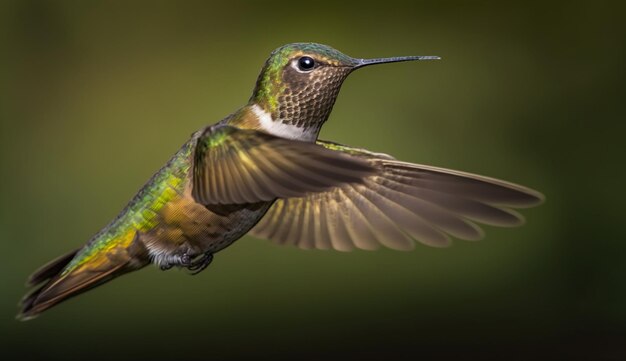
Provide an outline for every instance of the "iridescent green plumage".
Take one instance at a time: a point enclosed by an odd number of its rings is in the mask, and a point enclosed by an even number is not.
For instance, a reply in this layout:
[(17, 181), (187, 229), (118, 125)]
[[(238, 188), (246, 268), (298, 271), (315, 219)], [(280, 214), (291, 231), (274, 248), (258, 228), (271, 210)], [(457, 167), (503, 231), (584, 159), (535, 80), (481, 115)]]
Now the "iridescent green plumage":
[(133, 240), (135, 232), (147, 233), (159, 224), (159, 213), (166, 204), (181, 197), (185, 187), (189, 179), (188, 174), (191, 164), (190, 156), (194, 148), (194, 142), (189, 141), (174, 155), (170, 161), (155, 174), (137, 194), (123, 211), (108, 225), (93, 237), (68, 265), (63, 271), (63, 275), (68, 273), (90, 261), (96, 255), (116, 247), (128, 247)]

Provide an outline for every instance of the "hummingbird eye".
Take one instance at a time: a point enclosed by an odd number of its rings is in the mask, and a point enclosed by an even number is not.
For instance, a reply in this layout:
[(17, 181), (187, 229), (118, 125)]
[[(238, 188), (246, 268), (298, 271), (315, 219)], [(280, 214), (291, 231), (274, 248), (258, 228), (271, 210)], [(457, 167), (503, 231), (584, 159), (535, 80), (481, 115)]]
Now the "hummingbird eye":
[(314, 59), (308, 56), (304, 56), (298, 59), (298, 66), (299, 70), (307, 72), (312, 70), (315, 66), (315, 62)]

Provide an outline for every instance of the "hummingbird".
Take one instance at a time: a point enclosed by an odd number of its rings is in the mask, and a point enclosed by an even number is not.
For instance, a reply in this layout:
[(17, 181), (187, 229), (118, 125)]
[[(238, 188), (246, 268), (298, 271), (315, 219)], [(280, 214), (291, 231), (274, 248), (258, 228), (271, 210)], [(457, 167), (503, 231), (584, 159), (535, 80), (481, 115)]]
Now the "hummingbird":
[(311, 43), (292, 43), (274, 50), (264, 64), (248, 103), (220, 121), (197, 131), (138, 192), (116, 218), (93, 236), (85, 245), (51, 261), (34, 272), (26, 283), (33, 289), (21, 300), (18, 320), (30, 319), (65, 300), (125, 274), (153, 264), (162, 270), (181, 267), (196, 275), (210, 264), (214, 255), (247, 234), (285, 245), (292, 245), (303, 249), (374, 250), (382, 246), (397, 250), (412, 250), (417, 243), (438, 247), (447, 246), (453, 238), (476, 241), (484, 236), (479, 224), (506, 227), (520, 226), (525, 219), (513, 209), (538, 205), (545, 199), (541, 193), (519, 185), (475, 174), (400, 161), (389, 155), (318, 139), (321, 127), (327, 121), (344, 80), (355, 70), (377, 64), (441, 59), (436, 56), (411, 56), (368, 59), (352, 58), (326, 45)]

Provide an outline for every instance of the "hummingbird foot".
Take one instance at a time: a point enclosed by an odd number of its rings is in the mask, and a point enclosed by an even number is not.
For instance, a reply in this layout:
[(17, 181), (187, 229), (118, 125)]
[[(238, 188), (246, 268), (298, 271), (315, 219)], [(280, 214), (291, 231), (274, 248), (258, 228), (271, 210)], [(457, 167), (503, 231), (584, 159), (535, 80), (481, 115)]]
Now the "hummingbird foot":
[(197, 260), (193, 260), (198, 255), (191, 255), (185, 252), (181, 254), (175, 254), (165, 255), (155, 259), (153, 262), (157, 264), (160, 269), (164, 271), (168, 270), (174, 267), (174, 266), (179, 267), (187, 268), (194, 267), (205, 262), (204, 259), (207, 255), (203, 255)]
[(206, 253), (192, 262), (191, 261), (189, 265), (186, 265), (186, 268), (191, 271), (191, 275), (195, 275), (201, 272), (209, 266), (213, 259), (213, 253), (209, 252), (206, 252)]

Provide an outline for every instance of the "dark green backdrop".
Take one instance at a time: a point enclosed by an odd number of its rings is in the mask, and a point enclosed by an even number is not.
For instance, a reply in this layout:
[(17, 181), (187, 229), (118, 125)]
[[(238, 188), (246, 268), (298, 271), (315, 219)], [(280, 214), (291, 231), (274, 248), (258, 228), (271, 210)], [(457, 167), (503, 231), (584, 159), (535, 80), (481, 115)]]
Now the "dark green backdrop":
[[(0, 219), (1, 263), (0, 334), (1, 358), (83, 359), (345, 359), (350, 357), (399, 359), (504, 357), (531, 359), (620, 357), (626, 338), (626, 246), (624, 232), (625, 141), (624, 66), (626, 25), (617, 2), (589, 1), (537, 2), (414, 2), (344, 3), (294, 0), (285, 2), (121, 1), (2, 1), (0, 8)], [(282, 248), (262, 240), (244, 238), (218, 255), (209, 269), (195, 278), (178, 271), (163, 272), (150, 268), (122, 278), (53, 309), (34, 321), (22, 323), (13, 320), (26, 276), (43, 262), (79, 245), (110, 220), (195, 129), (218, 120), (246, 102), (263, 61), (274, 47), (293, 41), (324, 42), (358, 58), (416, 54), (442, 56), (443, 61), (399, 64), (368, 68), (349, 77), (322, 137), (385, 152), (404, 160), (471, 171), (528, 185), (547, 194), (547, 204), (527, 211), (527, 225), (518, 229), (487, 229), (487, 239), (476, 243), (458, 241), (448, 250), (420, 247), (408, 253), (390, 251), (339, 253)]]

